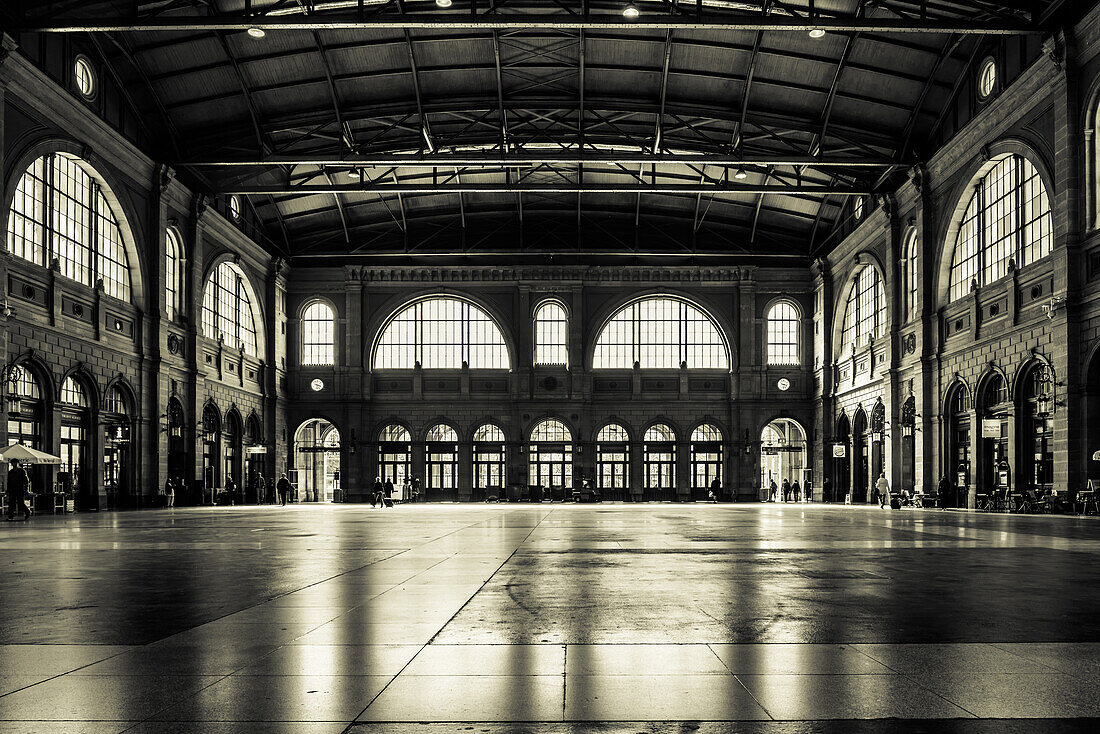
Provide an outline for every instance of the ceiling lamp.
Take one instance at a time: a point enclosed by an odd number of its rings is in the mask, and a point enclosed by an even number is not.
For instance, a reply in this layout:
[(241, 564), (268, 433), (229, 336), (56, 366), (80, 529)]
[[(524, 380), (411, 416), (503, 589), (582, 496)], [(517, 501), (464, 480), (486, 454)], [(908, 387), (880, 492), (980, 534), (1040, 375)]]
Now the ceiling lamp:
[(634, 19), (639, 17), (640, 13), (639, 9), (631, 2), (625, 6), (622, 12), (623, 16), (629, 19)]
[(738, 167), (733, 177), (738, 180), (742, 180), (746, 179), (748, 174), (743, 167)]
[(261, 28), (257, 26), (253, 26), (247, 29), (247, 34), (251, 37), (257, 39), (261, 39), (266, 36), (266, 32)]
[(813, 28), (808, 33), (809, 37), (815, 39), (819, 39), (825, 36), (825, 30), (820, 28)]
[(448, 8), (452, 6), (452, 0), (435, 0), (436, 5), (441, 8)]
[(353, 168), (348, 170), (346, 174), (348, 178), (358, 181), (361, 173), (359, 169)]

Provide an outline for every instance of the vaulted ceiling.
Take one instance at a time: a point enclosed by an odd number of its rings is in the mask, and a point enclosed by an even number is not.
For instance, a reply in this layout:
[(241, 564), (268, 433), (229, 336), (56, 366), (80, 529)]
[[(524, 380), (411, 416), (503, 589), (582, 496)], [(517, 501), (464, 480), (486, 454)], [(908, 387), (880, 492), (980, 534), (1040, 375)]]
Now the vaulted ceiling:
[(638, 18), (623, 17), (626, 0), (455, 0), (445, 9), (434, 0), (159, 0), (155, 2), (29, 2), (16, 25), (23, 30), (90, 35), (114, 71), (165, 130), (164, 155), (213, 192), (243, 196), (262, 220), (274, 247), (298, 259), (428, 255), (522, 257), (752, 257), (765, 260), (808, 257), (852, 208), (846, 204), (898, 180), (924, 152), (983, 43), (991, 36), (1036, 34), (1048, 22), (1058, 0), (635, 0)]

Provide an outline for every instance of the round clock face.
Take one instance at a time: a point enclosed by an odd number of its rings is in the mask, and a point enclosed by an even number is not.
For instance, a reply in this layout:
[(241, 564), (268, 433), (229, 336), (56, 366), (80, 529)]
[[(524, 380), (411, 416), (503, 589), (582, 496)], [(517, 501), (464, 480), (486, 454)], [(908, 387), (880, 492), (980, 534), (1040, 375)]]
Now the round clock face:
[(790, 387), (790, 381), (786, 378), (782, 378), (778, 380), (777, 387), (782, 391), (787, 391)]
[(320, 379), (314, 379), (310, 384), (311, 389), (314, 391), (319, 391), (323, 390), (324, 386), (324, 382)]

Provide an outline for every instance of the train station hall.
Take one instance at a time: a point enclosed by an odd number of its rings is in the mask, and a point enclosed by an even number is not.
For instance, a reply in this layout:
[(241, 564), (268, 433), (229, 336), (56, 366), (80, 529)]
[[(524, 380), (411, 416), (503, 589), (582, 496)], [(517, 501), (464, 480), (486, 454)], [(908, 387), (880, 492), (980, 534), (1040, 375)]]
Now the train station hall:
[(1063, 0), (6, 0), (0, 7), (0, 491), (0, 734), (1008, 734), (1100, 731), (1100, 2)]

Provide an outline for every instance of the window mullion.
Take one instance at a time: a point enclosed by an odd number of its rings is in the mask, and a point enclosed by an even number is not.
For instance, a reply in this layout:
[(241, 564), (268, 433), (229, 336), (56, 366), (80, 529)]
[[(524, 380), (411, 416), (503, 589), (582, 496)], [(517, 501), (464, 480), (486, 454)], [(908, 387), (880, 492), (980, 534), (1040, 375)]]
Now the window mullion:
[(45, 234), (43, 246), (44, 267), (49, 268), (53, 260), (55, 233), (54, 226), (56, 199), (54, 192), (54, 154), (50, 154), (46, 160), (43, 178), (43, 185), (45, 190), (43, 199), (44, 203), (44, 230)]
[(89, 176), (89, 209), (90, 215), (89, 234), (90, 240), (88, 248), (89, 266), (89, 272), (92, 276), (90, 285), (94, 288), (99, 276), (99, 266), (97, 254), (98, 233), (99, 221), (98, 200), (95, 183)]

